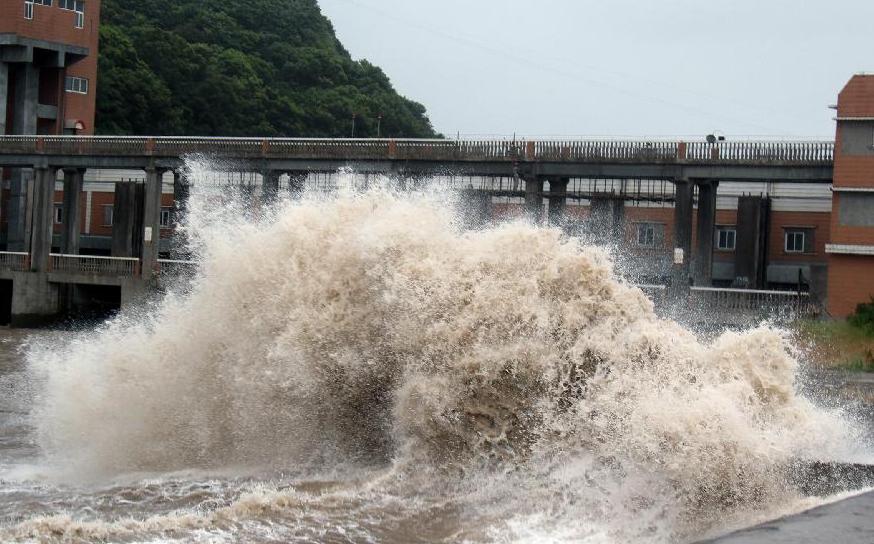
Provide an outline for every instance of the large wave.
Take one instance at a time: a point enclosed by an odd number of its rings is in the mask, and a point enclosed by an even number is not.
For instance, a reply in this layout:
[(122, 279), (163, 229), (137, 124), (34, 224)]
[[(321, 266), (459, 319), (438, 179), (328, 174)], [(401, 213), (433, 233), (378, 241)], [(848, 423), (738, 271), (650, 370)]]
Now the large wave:
[(407, 194), (379, 187), (325, 198), (309, 194), (255, 220), (197, 193), (192, 197), (189, 235), (199, 254), (200, 271), (188, 289), (53, 349), (35, 352), (30, 359), (43, 384), (33, 419), (48, 462), (80, 477), (100, 479), (127, 473), (157, 473), (188, 469), (252, 469), (349, 465), (392, 468), (382, 485), (423, 496), (458, 493), (495, 506), (499, 518), (546, 517), (544, 523), (588, 519), (626, 535), (686, 537), (767, 505), (784, 505), (800, 495), (790, 482), (793, 463), (799, 459), (833, 459), (856, 438), (856, 430), (837, 413), (818, 408), (796, 390), (798, 364), (782, 331), (765, 326), (704, 341), (674, 322), (658, 317), (642, 291), (616, 278), (609, 253), (552, 229), (516, 221), (470, 232), (460, 228), (453, 207), (439, 194)]

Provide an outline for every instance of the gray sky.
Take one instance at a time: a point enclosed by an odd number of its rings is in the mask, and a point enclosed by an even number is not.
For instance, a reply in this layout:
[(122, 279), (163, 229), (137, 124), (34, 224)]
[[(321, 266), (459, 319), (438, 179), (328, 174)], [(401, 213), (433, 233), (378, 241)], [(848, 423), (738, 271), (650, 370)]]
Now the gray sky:
[(365, 58), (383, 68), (401, 93), (424, 104), (436, 129), (446, 134), (569, 136), (698, 136), (717, 131), (727, 135), (763, 136), (834, 137), (833, 111), (827, 108), (853, 73), (874, 70), (874, 1), (870, 0), (652, 0), (319, 0), (323, 12), (332, 20), (339, 38), (354, 58)]

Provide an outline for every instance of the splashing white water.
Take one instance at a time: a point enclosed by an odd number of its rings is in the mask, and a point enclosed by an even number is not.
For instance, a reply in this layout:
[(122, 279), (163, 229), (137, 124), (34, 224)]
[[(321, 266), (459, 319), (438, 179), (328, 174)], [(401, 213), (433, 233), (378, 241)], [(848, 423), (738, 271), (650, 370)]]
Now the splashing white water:
[[(43, 385), (34, 418), (46, 462), (78, 477), (99, 480), (127, 473), (158, 473), (190, 468), (256, 470), (294, 467), (303, 472), (334, 466), (392, 467), (358, 491), (377, 504), (391, 497), (451, 502), (489, 521), (483, 540), (522, 540), (553, 526), (552, 537), (593, 542), (684, 539), (761, 508), (781, 509), (800, 496), (786, 481), (795, 459), (834, 459), (856, 439), (856, 430), (836, 413), (819, 409), (795, 391), (796, 365), (781, 331), (769, 328), (726, 334), (707, 344), (675, 323), (656, 317), (651, 302), (637, 289), (616, 279), (608, 253), (559, 232), (519, 222), (474, 232), (460, 231), (451, 208), (437, 194), (404, 195), (379, 187), (326, 199), (309, 194), (256, 220), (203, 195), (193, 195), (188, 233), (199, 254), (201, 272), (188, 294), (169, 296), (140, 314), (120, 318), (96, 332), (30, 356)], [(98, 529), (110, 535), (199, 528), (229, 517), (256, 517), (283, 509), (288, 492), (263, 492), (258, 513), (241, 507), (249, 498), (178, 528), (175, 516)], [(42, 524), (81, 522), (53, 518), (28, 522), (38, 534)]]

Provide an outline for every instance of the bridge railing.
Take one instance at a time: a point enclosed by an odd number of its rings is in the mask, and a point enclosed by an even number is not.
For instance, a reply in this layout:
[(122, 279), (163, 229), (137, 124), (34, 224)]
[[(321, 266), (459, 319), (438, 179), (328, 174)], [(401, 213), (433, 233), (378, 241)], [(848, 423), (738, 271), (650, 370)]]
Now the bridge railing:
[(0, 252), (0, 269), (15, 271), (25, 271), (30, 269), (30, 257), (29, 253), (23, 252), (10, 252)]
[(50, 271), (80, 274), (119, 277), (138, 277), (141, 271), (140, 260), (135, 258), (56, 254), (50, 254)]
[(194, 261), (186, 260), (160, 259), (158, 261), (160, 275), (165, 277), (188, 276), (194, 273), (197, 268), (197, 263)]
[(0, 154), (34, 154), (120, 156), (152, 156), (175, 157), (198, 154), (244, 159), (265, 158), (360, 160), (494, 161), (643, 162), (779, 162), (805, 164), (826, 164), (834, 160), (834, 143), (809, 141), (722, 141), (713, 143), (653, 140), (454, 140), (422, 139), (213, 138), (193, 137), (119, 137), (27, 136), (1, 136), (0, 141)]
[(697, 287), (691, 287), (689, 304), (717, 312), (736, 312), (774, 316), (781, 315), (791, 315), (795, 317), (809, 317), (815, 315), (819, 312), (819, 307), (813, 302), (809, 293), (805, 292), (719, 288)]

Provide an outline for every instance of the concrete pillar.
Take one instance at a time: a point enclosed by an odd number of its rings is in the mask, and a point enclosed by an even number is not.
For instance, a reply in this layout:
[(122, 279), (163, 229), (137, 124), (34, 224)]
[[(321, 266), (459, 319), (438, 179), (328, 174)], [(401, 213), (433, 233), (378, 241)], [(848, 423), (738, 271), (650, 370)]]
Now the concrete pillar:
[(37, 121), (40, 69), (31, 63), (16, 64), (14, 83), (15, 87), (14, 93), (13, 120), (12, 134), (35, 135), (37, 130)]
[(308, 175), (306, 172), (289, 172), (288, 190), (292, 199), (299, 199), (303, 194), (306, 188), (306, 182)]
[[(674, 180), (675, 191), (674, 238), (673, 250), (672, 285), (677, 292), (684, 291), (689, 286), (692, 234), (693, 192), (693, 184), (684, 179)], [(682, 251), (682, 262), (677, 262), (675, 258), (678, 249)]]
[(142, 276), (144, 280), (150, 280), (157, 276), (160, 245), (160, 219), (163, 171), (155, 168), (147, 168), (146, 173), (145, 193), (143, 207), (143, 227), (141, 231), (142, 241), (142, 251), (141, 255), (142, 261)]
[(624, 202), (621, 198), (603, 197), (593, 197), (590, 202), (590, 215), (588, 221), (589, 230), (597, 243), (610, 245), (623, 243), (625, 237), (622, 229), (624, 221)]
[(764, 288), (766, 282), (768, 237), (769, 225), (770, 199), (759, 196), (741, 196), (738, 201), (737, 224), (737, 232), (735, 256), (735, 285), (755, 289)]
[(565, 216), (567, 193), (567, 189), (569, 182), (569, 178), (552, 178), (549, 180), (550, 188), (548, 199), (548, 220), (549, 224), (555, 226), (563, 224)]
[(48, 323), (57, 318), (59, 311), (59, 285), (48, 282), (45, 274), (17, 274), (13, 282), (11, 317), (11, 326), (16, 327), (36, 327)]
[[(31, 238), (29, 226), (29, 213), (33, 205), (29, 201), (30, 187), (35, 176), (31, 169), (16, 168), (11, 170), (10, 187), (10, 196), (7, 208), (7, 246), (10, 251), (26, 251)], [(37, 119), (39, 84), (39, 69), (28, 63), (15, 64), (13, 72), (14, 98), (12, 124), (10, 134), (33, 135), (37, 133)]]
[(79, 253), (80, 245), (81, 220), (80, 215), (83, 184), (85, 169), (64, 169), (63, 200), (63, 210), (62, 214), (63, 224), (61, 247), (61, 253), (75, 255)]
[(261, 204), (267, 206), (274, 205), (279, 196), (279, 185), (282, 172), (271, 170), (267, 170), (262, 173), (263, 176), (261, 192)]
[(460, 209), (465, 227), (473, 229), (485, 227), (491, 220), (492, 214), (492, 209), (491, 194), (487, 191), (471, 188), (463, 190), (461, 194), (461, 202)]
[(49, 261), (52, 244), (54, 209), (54, 195), (57, 169), (49, 167), (35, 168), (35, 178), (32, 184), (33, 191), (32, 204), (32, 223), (30, 247), (31, 270), (37, 272), (47, 272), (49, 268)]
[(174, 178), (173, 185), (174, 202), (172, 210), (171, 221), (174, 229), (172, 243), (172, 248), (173, 258), (182, 258), (186, 257), (187, 241), (185, 234), (181, 231), (180, 226), (183, 222), (188, 209), (188, 202), (190, 195), (190, 182), (185, 174), (179, 171), (173, 171)]
[(137, 235), (141, 230), (142, 222), (143, 194), (142, 185), (134, 182), (120, 182), (115, 184), (112, 233), (112, 257), (129, 257), (138, 256), (141, 245)]
[(525, 178), (525, 209), (527, 214), (532, 221), (539, 224), (542, 219), (543, 203), (543, 190), (544, 178), (536, 177)]
[(174, 200), (171, 220), (173, 225), (177, 225), (181, 223), (188, 209), (188, 202), (190, 195), (190, 182), (185, 174), (175, 170), (172, 175), (174, 176), (173, 187)]
[(0, 61), (0, 135), (6, 135), (6, 129), (7, 107), (9, 92), (9, 66), (7, 63)]
[(708, 181), (697, 184), (699, 192), (697, 220), (697, 245), (694, 257), (694, 271), (695, 285), (702, 286), (712, 286), (713, 249), (716, 219), (716, 202), (718, 182), (714, 181)]

